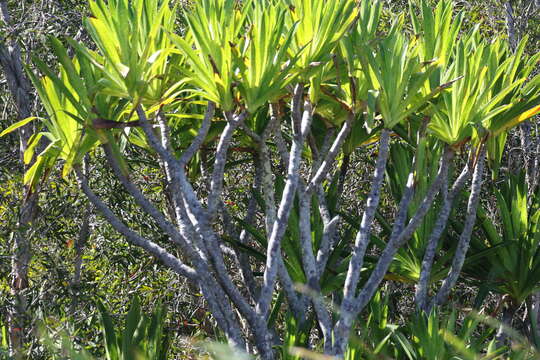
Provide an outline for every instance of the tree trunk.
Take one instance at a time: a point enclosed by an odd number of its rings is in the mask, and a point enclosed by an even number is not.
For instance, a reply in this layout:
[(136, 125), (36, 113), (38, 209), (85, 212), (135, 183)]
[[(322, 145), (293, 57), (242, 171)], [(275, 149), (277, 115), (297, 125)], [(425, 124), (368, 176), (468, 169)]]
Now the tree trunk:
[[(8, 327), (10, 342), (10, 355), (17, 359), (23, 357), (22, 349), (27, 332), (25, 316), (27, 309), (27, 302), (24, 291), (29, 287), (28, 270), (31, 254), (29, 228), (35, 217), (37, 206), (37, 193), (25, 186), (20, 208), (17, 227), (13, 234), (12, 257), (12, 277), (10, 282), (12, 299), (11, 306), (8, 312)], [(8, 84), (11, 94), (16, 106), (17, 118), (21, 120), (30, 117), (32, 106), (29, 83), (23, 71), (20, 48), (16, 41), (0, 38), (0, 63)], [(33, 131), (32, 125), (28, 124), (19, 129), (20, 151), (19, 155), (22, 163), (22, 159)], [(0, 1), (0, 18), (6, 27), (10, 27), (10, 18), (6, 1)], [(32, 160), (28, 166), (32, 165)]]
[(91, 233), (90, 219), (92, 212), (92, 205), (88, 202), (85, 206), (81, 227), (79, 231), (79, 235), (75, 244), (75, 249), (76, 255), (74, 263), (74, 269), (73, 278), (71, 284), (73, 295), (72, 301), (70, 307), (70, 312), (72, 316), (75, 315), (78, 303), (78, 298), (80, 293), (81, 275), (82, 271), (84, 250)]
[(501, 347), (506, 345), (508, 329), (512, 327), (512, 322), (514, 314), (517, 310), (517, 306), (509, 298), (507, 306), (503, 305), (503, 309), (501, 322), (499, 327), (497, 331), (496, 338), (497, 347)]

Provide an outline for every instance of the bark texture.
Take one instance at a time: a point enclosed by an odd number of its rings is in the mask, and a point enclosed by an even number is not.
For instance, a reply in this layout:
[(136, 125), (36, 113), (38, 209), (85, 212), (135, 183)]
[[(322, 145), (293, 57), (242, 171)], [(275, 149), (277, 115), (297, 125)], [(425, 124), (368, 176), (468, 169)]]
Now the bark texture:
[[(18, 359), (23, 357), (23, 345), (29, 330), (25, 319), (28, 306), (25, 291), (29, 287), (28, 270), (31, 258), (30, 226), (35, 218), (37, 209), (37, 192), (32, 192), (30, 188), (24, 186), (23, 195), (21, 200), (17, 228), (12, 235), (12, 253), (11, 288), (12, 300), (8, 314), (8, 325), (10, 341), (10, 355)], [(15, 39), (0, 38), (0, 63), (17, 110), (17, 119), (22, 120), (32, 115), (32, 99), (29, 82), (24, 73), (21, 55), (21, 48)], [(33, 132), (33, 124), (28, 124), (18, 129), (19, 141), (19, 156), (23, 165), (23, 155), (27, 148), (29, 139)], [(9, 28), (4, 29), (9, 34), (11, 21), (6, 1), (0, 1), (0, 19)], [(33, 159), (29, 165), (33, 164)]]

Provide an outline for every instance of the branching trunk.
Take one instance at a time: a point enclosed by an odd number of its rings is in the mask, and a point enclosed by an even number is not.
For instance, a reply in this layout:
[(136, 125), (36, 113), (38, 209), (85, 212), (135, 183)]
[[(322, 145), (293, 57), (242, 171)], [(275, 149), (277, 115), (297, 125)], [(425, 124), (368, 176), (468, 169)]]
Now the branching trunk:
[(314, 295), (310, 297), (313, 304), (324, 339), (324, 346), (326, 350), (330, 349), (332, 341), (332, 325), (331, 314), (326, 308), (320, 295), (320, 274), (317, 268), (317, 263), (312, 244), (311, 213), (311, 195), (307, 193), (305, 187), (299, 187), (300, 226), (300, 236), (302, 259), (304, 269), (307, 279), (308, 292)]
[[(59, 42), (52, 42), (61, 69), (37, 63), (43, 78), (32, 76), (48, 116), (45, 137), (57, 140), (41, 155), (38, 170), (27, 174), (33, 179), (44, 179), (59, 162), (65, 162), (64, 172), (72, 171), (88, 202), (76, 245), (71, 312), (75, 313), (85, 245), (90, 234), (90, 213), (95, 209), (118, 233), (190, 283), (192, 291), (201, 294), (218, 327), (233, 347), (254, 352), (263, 360), (273, 360), (296, 340), (283, 334), (273, 320), (282, 318), (281, 299), (286, 299), (287, 317), (310, 346), (317, 349), (314, 325), (322, 334), (325, 354), (343, 358), (359, 315), (376, 293), (401, 249), (418, 231), (437, 198), (441, 205), (427, 242), (415, 298), (418, 309), (426, 311), (444, 303), (458, 279), (467, 254), (479, 204), (487, 145), (473, 149), (469, 162), (449, 189), (449, 174), (455, 150), (474, 147), (481, 133), (485, 142), (533, 112), (521, 109), (539, 101), (534, 81), (524, 85), (534, 63), (510, 60), (500, 64), (489, 59), (509, 56), (497, 41), (471, 47), (461, 29), (463, 17), (454, 18), (451, 4), (440, 5), (430, 18), (428, 6), (421, 6), (422, 21), (413, 15), (415, 34), (401, 34), (401, 25), (380, 39), (377, 29), (382, 6), (365, 1), (357, 9), (352, 1), (342, 1), (330, 10), (317, 1), (283, 10), (280, 3), (267, 7), (203, 2), (189, 18), (189, 28), (182, 38), (168, 36), (176, 25), (166, 1), (154, 1), (140, 9), (127, 0), (119, 5), (109, 0), (107, 12), (95, 8), (88, 24), (97, 52), (70, 42), (69, 60)], [(19, 360), (28, 332), (26, 313), (31, 230), (37, 207), (37, 190), (26, 188), (13, 241), (11, 292), (13, 301), (8, 313), (11, 354)], [(81, 156), (103, 150), (111, 170), (150, 225), (142, 228), (129, 224), (92, 189), (97, 185), (81, 167)], [(352, 194), (344, 185), (359, 183), (355, 173), (349, 182), (352, 149), (379, 137), (372, 178), (359, 177), (369, 188), (354, 241), (349, 238), (353, 227), (341, 224), (340, 218), (348, 219), (343, 193)], [(472, 182), (463, 229), (447, 276), (433, 299), (428, 296), (436, 253), (456, 199), (472, 174)], [(21, 120), (32, 113), (30, 87), (24, 75), (20, 49), (11, 37), (0, 40), (0, 62)], [(145, 151), (159, 162), (163, 192), (142, 186), (121, 157)], [(405, 146), (396, 151), (417, 150), (411, 167), (406, 156), (393, 156), (399, 187), (403, 176), (408, 174), (398, 205), (393, 208), (392, 194), (382, 195), (392, 135)], [(533, 3), (503, 1), (511, 50), (515, 51)], [(535, 192), (540, 164), (530, 156), (535, 143), (529, 123), (522, 123), (520, 133), (523, 161), (529, 191)], [(236, 175), (241, 179), (232, 189), (253, 190), (263, 198), (251, 196), (242, 220), (223, 198)], [(429, 173), (425, 193), (416, 194), (420, 165), (431, 168), (429, 150), (437, 152), (438, 174)], [(19, 128), (21, 159), (32, 133), (31, 124)], [(335, 315), (323, 293), (329, 290), (336, 299), (343, 284), (343, 295)], [(377, 239), (377, 251), (370, 243), (377, 224), (389, 231), (388, 239)], [(244, 149), (247, 140), (253, 159), (230, 158), (233, 149)], [(137, 151), (120, 154), (113, 142), (120, 140), (128, 146), (145, 144)], [(0, 23), (10, 26), (6, 0), (0, 0)], [(356, 45), (371, 45), (367, 56), (355, 54)], [(498, 81), (506, 86), (498, 95), (487, 85)], [(516, 306), (505, 311), (503, 322), (511, 322)], [(141, 28), (134, 17), (140, 13), (149, 21)], [(203, 157), (200, 177), (194, 159), (199, 153)], [(528, 313), (537, 322), (538, 300)], [(117, 59), (129, 59), (129, 75)], [(298, 290), (292, 279), (305, 281), (304, 291)], [(193, 119), (178, 126), (172, 117)], [(444, 78), (454, 78), (442, 85), (432, 82)], [(297, 48), (304, 49), (300, 57), (291, 57)], [(186, 55), (176, 66), (178, 50)], [(305, 43), (303, 32), (317, 41)], [(211, 19), (211, 34), (202, 30)], [(0, 29), (0, 34), (15, 34), (11, 29)], [(142, 46), (153, 51), (127, 51)], [(239, 166), (244, 175), (227, 170)], [(151, 29), (155, 36), (136, 34)], [(299, 241), (281, 245), (289, 237)], [(460, 100), (472, 94), (479, 99)], [(190, 138), (190, 144), (176, 143)], [(431, 42), (441, 42), (432, 50)], [(478, 67), (484, 71), (475, 78)], [(323, 60), (331, 55), (333, 63)]]
[(469, 243), (476, 220), (477, 210), (480, 199), (480, 194), (482, 185), (485, 159), (485, 148), (482, 144), (480, 150), (476, 159), (476, 163), (474, 169), (471, 187), (471, 191), (468, 202), (466, 216), (463, 230), (460, 236), (459, 240), (450, 270), (440, 289), (427, 309), (428, 312), (435, 306), (443, 304), (447, 299), (451, 289), (453, 288), (457, 281), (465, 260), (465, 257), (469, 247)]
[(265, 319), (268, 317), (271, 300), (278, 271), (281, 256), (281, 241), (286, 229), (296, 190), (299, 179), (299, 172), (300, 160), (304, 142), (312, 120), (312, 110), (310, 102), (305, 101), (303, 113), (300, 104), (303, 91), (303, 85), (299, 83), (296, 87), (293, 99), (292, 111), (294, 134), (293, 144), (290, 153), (286, 183), (277, 213), (268, 241), (267, 258), (262, 287), (259, 299), (257, 303), (256, 310), (258, 315)]
[[(169, 231), (172, 239), (182, 240), (179, 245), (183, 242), (191, 246), (197, 246), (201, 262), (197, 266), (211, 267), (206, 270), (199, 268), (194, 272), (202, 277), (198, 280), (201, 287), (207, 289), (205, 296), (214, 296), (210, 300), (219, 304), (222, 309), (230, 309), (230, 300), (247, 321), (254, 336), (254, 341), (262, 357), (270, 359), (273, 353), (271, 346), (273, 339), (264, 322), (257, 314), (233, 282), (224, 262), (219, 239), (213, 228), (211, 220), (217, 217), (203, 207), (186, 175), (184, 167), (189, 158), (199, 149), (202, 144), (210, 116), (205, 116), (201, 130), (194, 141), (180, 159), (176, 159), (172, 153), (168, 151), (158, 139), (146, 116), (145, 112), (140, 105), (137, 111), (141, 125), (150, 145), (158, 154), (163, 161), (175, 195), (180, 226), (181, 238), (170, 229), (170, 225), (163, 221), (162, 214), (151, 215), (154, 211), (144, 198), (140, 196), (134, 197), (145, 210), (153, 217), (163, 230)], [(221, 140), (222, 145), (216, 156), (212, 177), (223, 176), (223, 164), (232, 134), (230, 130), (223, 134)], [(226, 331), (230, 342), (240, 347), (239, 327), (234, 319), (235, 324), (230, 325), (222, 322), (221, 327)], [(220, 198), (222, 187), (219, 179), (212, 183), (209, 199), (215, 199), (209, 205)], [(231, 127), (235, 127), (243, 122), (246, 112), (229, 119)], [(210, 291), (223, 290), (226, 296), (215, 296)], [(196, 253), (192, 253), (192, 261), (197, 260)], [(221, 314), (232, 314), (232, 311), (225, 311)], [(176, 266), (173, 270), (178, 271), (180, 267)], [(162, 261), (170, 259), (161, 257)], [(151, 248), (146, 249), (152, 254)], [(191, 147), (195, 143), (198, 147)], [(169, 262), (168, 266), (175, 265)], [(212, 281), (217, 281), (218, 286)], [(227, 136), (229, 140), (223, 138)]]
[(382, 187), (389, 151), (390, 130), (383, 129), (380, 136), (378, 155), (373, 179), (371, 183), (371, 189), (366, 201), (366, 205), (359, 230), (356, 236), (351, 258), (345, 282), (344, 295), (340, 310), (340, 319), (334, 328), (334, 339), (333, 350), (335, 354), (342, 354), (347, 343), (349, 331), (352, 324), (355, 313), (354, 309), (356, 293), (356, 289), (359, 279), (361, 269), (363, 265), (364, 256), (368, 245), (371, 229), (380, 198), (380, 192)]
[(446, 188), (443, 190), (449, 193), (444, 196), (443, 204), (440, 210), (436, 221), (429, 238), (422, 263), (420, 275), (416, 290), (415, 301), (418, 309), (427, 310), (427, 306), (429, 281), (436, 251), (441, 237), (446, 227), (446, 225), (452, 209), (453, 203), (456, 197), (460, 192), (470, 174), (470, 169), (467, 164), (454, 183), (450, 191)]
[(413, 173), (409, 174), (408, 181), (399, 207), (398, 214), (391, 236), (368, 280), (358, 295), (352, 300), (351, 309), (345, 315), (342, 313), (341, 317), (334, 329), (334, 337), (336, 340), (333, 351), (336, 356), (343, 356), (345, 350), (346, 342), (353, 323), (354, 318), (363, 310), (375, 293), (395, 256), (400, 247), (404, 245), (416, 230), (429, 210), (448, 175), (448, 170), (449, 164), (453, 156), (453, 151), (447, 149), (442, 158), (438, 173), (417, 210), (405, 227), (404, 224), (406, 220), (405, 214), (413, 195), (414, 180)]

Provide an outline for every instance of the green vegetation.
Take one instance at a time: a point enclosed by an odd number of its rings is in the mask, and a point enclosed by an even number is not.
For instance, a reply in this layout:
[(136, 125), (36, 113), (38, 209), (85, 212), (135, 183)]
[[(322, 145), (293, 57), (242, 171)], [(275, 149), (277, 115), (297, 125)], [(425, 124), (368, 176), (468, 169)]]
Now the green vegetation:
[[(537, 124), (540, 107), (538, 0), (456, 3), (449, 0), (399, 2), (339, 0), (202, 0), (189, 2), (168, 0), (98, 0), (59, 2), (44, 1), (0, 2), (0, 98), (5, 105), (0, 122), (0, 290), (0, 359), (162, 359), (195, 358), (233, 359), (540, 359), (540, 135)], [(64, 27), (45, 25), (57, 19)]]

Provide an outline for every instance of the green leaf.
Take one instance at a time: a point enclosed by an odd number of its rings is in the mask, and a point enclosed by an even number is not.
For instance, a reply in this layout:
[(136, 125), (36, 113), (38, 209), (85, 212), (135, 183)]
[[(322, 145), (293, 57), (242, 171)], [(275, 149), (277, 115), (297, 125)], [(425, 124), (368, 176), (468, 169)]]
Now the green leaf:
[(105, 348), (108, 359), (121, 359), (120, 354), (121, 354), (112, 319), (108, 312), (104, 306), (100, 301), (97, 301), (97, 305), (101, 315), (102, 329), (105, 342)]
[(127, 356), (133, 351), (132, 347), (137, 344), (134, 341), (135, 333), (139, 324), (141, 320), (141, 313), (139, 301), (137, 296), (135, 296), (131, 303), (130, 309), (127, 315), (125, 323), (125, 327), (122, 338), (122, 353)]
[(31, 137), (28, 141), (27, 148), (25, 152), (24, 153), (24, 157), (23, 159), (25, 164), (29, 164), (33, 158), (36, 146), (38, 145), (41, 138), (45, 133), (41, 132), (40, 133), (34, 134)]
[(38, 117), (29, 117), (25, 119), (24, 119), (13, 124), (7, 128), (3, 130), (0, 134), (0, 137), (2, 137), (14, 131), (23, 126), (36, 119), (38, 119)]

